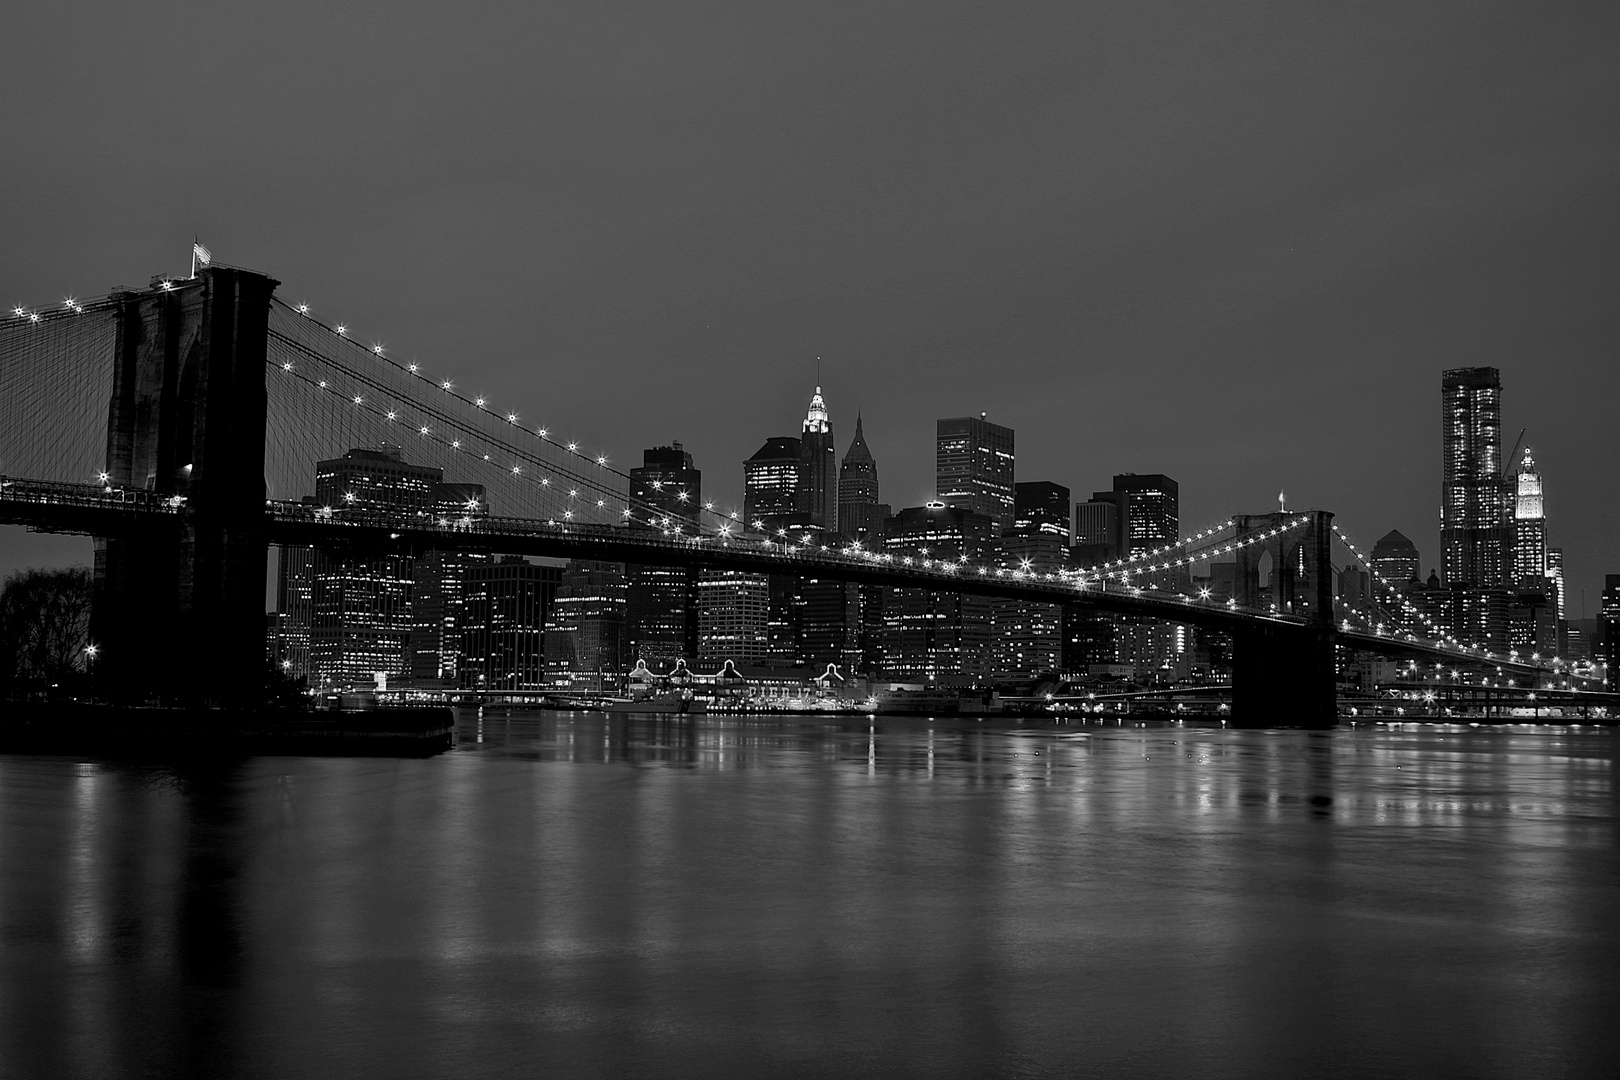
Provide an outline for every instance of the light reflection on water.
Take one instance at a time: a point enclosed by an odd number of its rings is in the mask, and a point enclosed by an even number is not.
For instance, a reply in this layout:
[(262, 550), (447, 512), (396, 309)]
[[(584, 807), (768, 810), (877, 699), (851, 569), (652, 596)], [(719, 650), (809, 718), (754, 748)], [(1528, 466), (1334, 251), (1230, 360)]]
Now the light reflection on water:
[(651, 717), (485, 711), (463, 715), (458, 750), (430, 760), (268, 758), (161, 765), (0, 756), (0, 1075), (435, 1076), (513, 1072), (568, 1076), (1609, 1076), (1619, 1053), (1620, 875), (1615, 732), (1607, 729), (1378, 728), (1269, 733), (1188, 727), (850, 717)]

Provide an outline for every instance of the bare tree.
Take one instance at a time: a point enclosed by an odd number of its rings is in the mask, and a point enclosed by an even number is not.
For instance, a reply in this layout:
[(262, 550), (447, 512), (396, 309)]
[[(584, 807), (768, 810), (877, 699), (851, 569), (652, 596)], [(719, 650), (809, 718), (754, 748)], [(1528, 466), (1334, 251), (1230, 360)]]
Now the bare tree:
[(9, 575), (0, 591), (0, 678), (57, 682), (86, 667), (93, 576), (88, 568), (76, 567), (57, 570), (28, 569)]

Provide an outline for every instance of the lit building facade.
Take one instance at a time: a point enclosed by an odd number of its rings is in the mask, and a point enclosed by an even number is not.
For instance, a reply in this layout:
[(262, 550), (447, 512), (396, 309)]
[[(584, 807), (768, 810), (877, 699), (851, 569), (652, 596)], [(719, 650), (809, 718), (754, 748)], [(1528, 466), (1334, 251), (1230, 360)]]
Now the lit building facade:
[(1521, 592), (1547, 592), (1547, 562), (1546, 522), (1542, 481), (1531, 452), (1528, 448), (1524, 453), (1514, 479), (1515, 489), (1513, 521), (1512, 574), (1514, 586)]
[(1013, 525), (1015, 518), (1015, 449), (1013, 428), (989, 422), (982, 412), (979, 417), (959, 417), (938, 420), (936, 426), (936, 499), (942, 503), (991, 518), (997, 534)]
[(733, 660), (739, 663), (763, 663), (770, 654), (768, 627), (770, 579), (764, 575), (725, 570), (702, 571), (698, 584), (698, 659), (707, 661)]
[[(989, 676), (993, 630), (992, 600), (985, 597), (915, 588), (889, 588), (884, 599), (883, 663), (885, 675), (892, 678), (929, 679), (960, 676), (982, 678)], [(965, 559), (977, 563), (987, 561), (995, 550), (996, 522), (992, 517), (938, 501), (923, 506), (904, 509), (889, 520), (883, 550), (896, 556), (955, 561)]]
[(1507, 485), (1503, 482), (1500, 444), (1501, 424), (1501, 390), (1499, 370), (1487, 367), (1451, 369), (1442, 373), (1443, 438), (1441, 526), (1442, 578), (1447, 585), (1465, 584), (1478, 588), (1503, 588), (1509, 584), (1510, 503)]
[[(411, 676), (410, 642), (416, 625), (413, 603), (417, 568), (415, 559), (403, 554), (357, 558), (315, 550), (312, 562), (313, 582), (310, 599), (309, 667), (312, 680), (320, 688), (340, 689), (373, 685), (378, 677), (397, 680)], [(442, 469), (405, 463), (399, 446), (350, 449), (343, 457), (317, 462), (315, 503), (332, 509), (337, 517), (349, 511), (381, 510), (429, 513), (435, 510), (437, 489), (443, 485)]]
[(463, 579), (460, 657), (457, 676), (462, 686), (488, 691), (544, 689), (547, 683), (544, 646), (546, 625), (561, 582), (562, 572), (558, 567), (536, 565), (518, 556), (509, 556), (469, 568)]
[(748, 529), (773, 533), (785, 528), (796, 514), (801, 460), (801, 444), (798, 438), (776, 437), (770, 439), (750, 458), (744, 462), (744, 517)]
[[(696, 656), (698, 641), (698, 573), (694, 568), (632, 564), (626, 565), (626, 598), (627, 644), (630, 660), (646, 660), (656, 671), (668, 668), (677, 660)], [(641, 531), (693, 532), (701, 528), (702, 474), (679, 442), (670, 445), (645, 449), (641, 467), (630, 469), (631, 528)]]
[(838, 532), (838, 466), (832, 426), (819, 385), (811, 400), (799, 441), (799, 465), (796, 486), (795, 510), (801, 524), (811, 525), (830, 536)]
[(556, 594), (545, 625), (544, 644), (547, 685), (564, 690), (614, 691), (625, 672), (625, 638), (626, 588), (622, 563), (576, 560), (569, 562), (561, 573)]

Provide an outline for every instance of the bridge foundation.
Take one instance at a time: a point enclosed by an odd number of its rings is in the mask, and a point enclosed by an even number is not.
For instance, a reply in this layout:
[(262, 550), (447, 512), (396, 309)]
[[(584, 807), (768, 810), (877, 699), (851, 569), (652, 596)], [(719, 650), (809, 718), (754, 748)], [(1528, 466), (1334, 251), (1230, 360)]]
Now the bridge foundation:
[(97, 670), (109, 692), (206, 704), (228, 704), (260, 696), (265, 669), (265, 589), (267, 558), (264, 486), (267, 334), (270, 299), (278, 283), (262, 274), (214, 267), (172, 287), (119, 295), (113, 387), (108, 413), (106, 483), (186, 500), (178, 545), (173, 537), (98, 539), (91, 633), (101, 647)]
[[(1282, 512), (1273, 514), (1240, 516), (1234, 520), (1239, 538), (1260, 533), (1273, 534), (1262, 543), (1246, 545), (1239, 551), (1236, 586), (1237, 600), (1245, 606), (1273, 610), (1279, 614), (1303, 617), (1306, 625), (1262, 622), (1233, 632), (1233, 726), (1251, 728), (1292, 727), (1331, 728), (1337, 721), (1334, 586), (1331, 558), (1332, 514), (1325, 511)], [(1304, 517), (1303, 529), (1294, 525)], [(1262, 567), (1270, 565), (1262, 580)]]

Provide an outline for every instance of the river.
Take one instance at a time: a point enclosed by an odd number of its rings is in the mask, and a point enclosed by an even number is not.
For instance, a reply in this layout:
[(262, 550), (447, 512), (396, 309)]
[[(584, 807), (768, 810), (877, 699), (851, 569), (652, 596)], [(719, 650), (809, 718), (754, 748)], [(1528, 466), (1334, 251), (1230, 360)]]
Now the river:
[(428, 760), (293, 757), (124, 763), (0, 755), (0, 1073), (7, 1077), (222, 1076), (278, 1077), (1611, 1077), (1620, 1070), (1620, 732), (1598, 728), (1344, 727), (1332, 732), (1244, 732), (1187, 726), (800, 716), (682, 718), (464, 711), (456, 750)]

